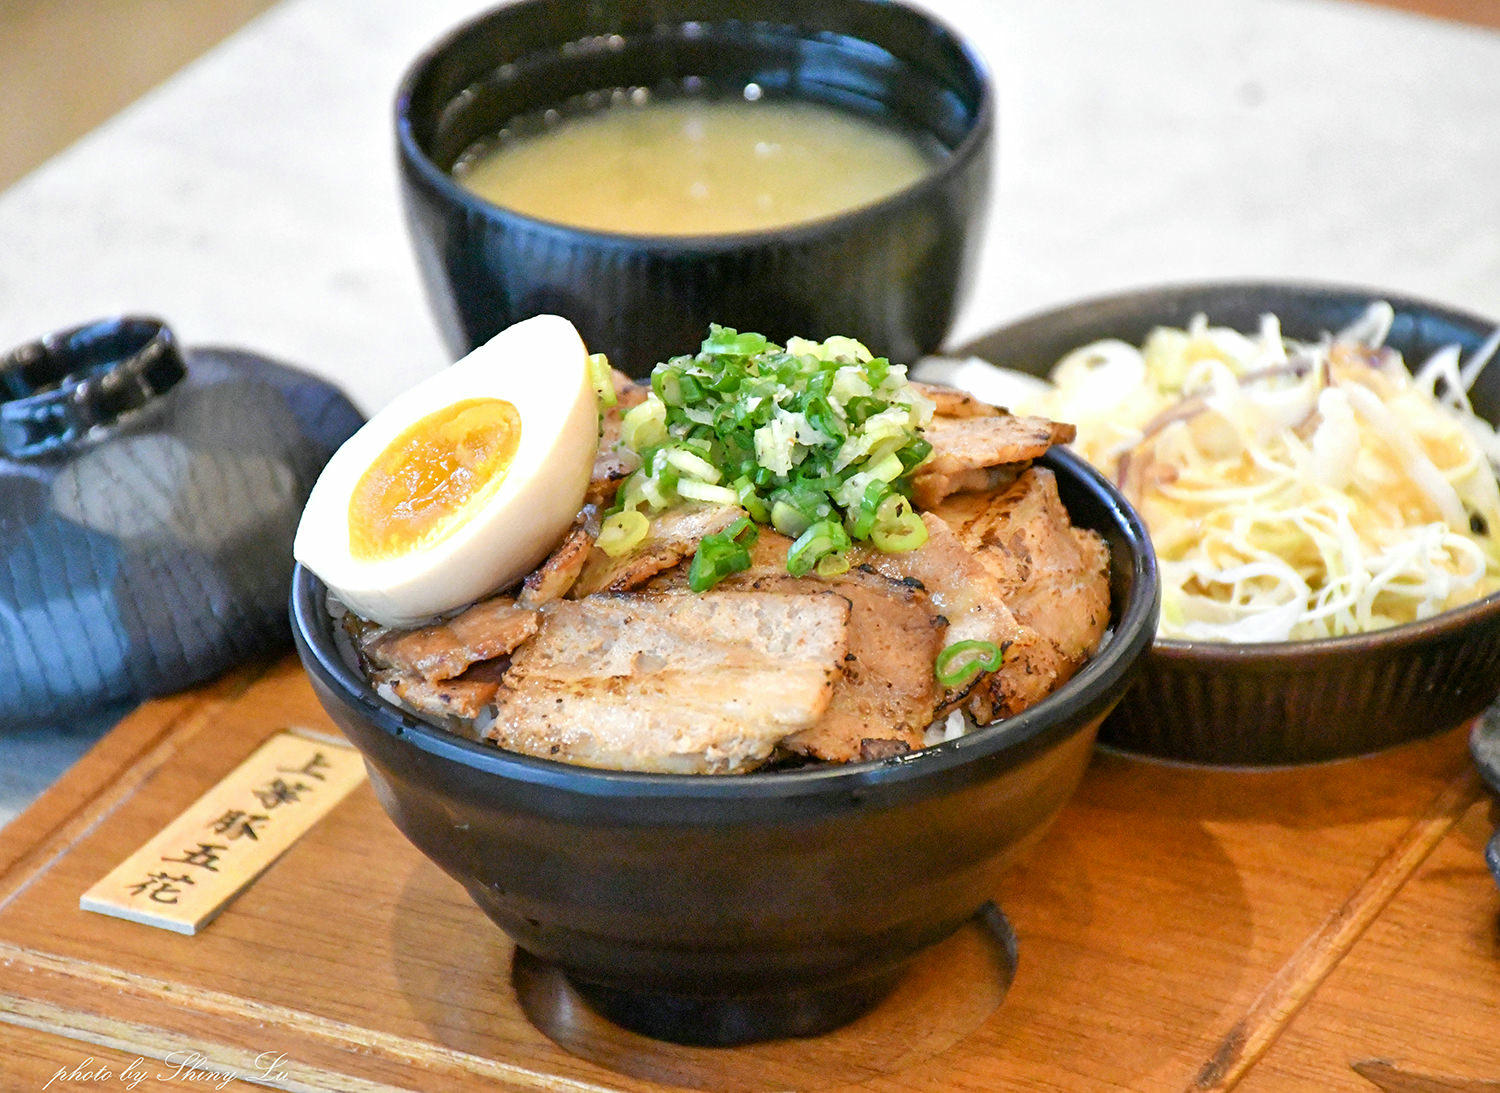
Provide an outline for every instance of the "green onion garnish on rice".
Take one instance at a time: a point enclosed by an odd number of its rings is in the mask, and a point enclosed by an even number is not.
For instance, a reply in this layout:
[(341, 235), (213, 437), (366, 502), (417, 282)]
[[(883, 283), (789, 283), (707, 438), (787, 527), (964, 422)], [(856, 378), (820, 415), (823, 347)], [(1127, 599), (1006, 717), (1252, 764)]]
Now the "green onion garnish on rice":
[(999, 668), (1003, 660), (1003, 650), (993, 642), (978, 640), (962, 640), (946, 646), (938, 655), (934, 663), (934, 672), (939, 683), (948, 689), (963, 686), (982, 672), (993, 672)]
[(617, 396), (614, 386), (611, 367), (605, 354), (595, 353), (586, 358), (590, 380), (599, 399), (601, 410), (616, 406)]
[(746, 517), (742, 517), (721, 532), (705, 536), (700, 543), (689, 569), (689, 588), (696, 593), (709, 590), (725, 577), (748, 568), (751, 562), (749, 550), (758, 537), (758, 528)]
[[(619, 487), (613, 512), (656, 513), (685, 501), (741, 505), (756, 523), (767, 524), (795, 540), (787, 558), (789, 573), (833, 575), (848, 568), (846, 552), (854, 542), (867, 541), (883, 551), (911, 550), (925, 542), (926, 530), (910, 502), (910, 475), (932, 450), (919, 433), (932, 417), (933, 405), (907, 382), (905, 367), (873, 356), (863, 344), (842, 336), (816, 342), (793, 337), (784, 348), (759, 335), (714, 325), (696, 355), (677, 356), (653, 369), (650, 395), (622, 417), (622, 442), (641, 456), (641, 466)], [(705, 538), (693, 562), (690, 586), (701, 592), (750, 562), (743, 531)]]
[(634, 510), (623, 510), (612, 514), (603, 520), (594, 544), (611, 557), (620, 557), (627, 553), (646, 538), (650, 528), (650, 520), (643, 514)]

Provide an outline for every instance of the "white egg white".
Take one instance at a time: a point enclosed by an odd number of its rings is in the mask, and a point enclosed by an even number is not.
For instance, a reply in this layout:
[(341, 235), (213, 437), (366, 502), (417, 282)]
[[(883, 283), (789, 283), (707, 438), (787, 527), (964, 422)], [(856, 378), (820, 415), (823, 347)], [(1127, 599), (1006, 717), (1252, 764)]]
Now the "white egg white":
[[(517, 581), (535, 567), (561, 539), (581, 507), (598, 442), (598, 399), (589, 376), (586, 348), (574, 326), (560, 316), (542, 315), (516, 323), (447, 368), (416, 385), (378, 412), (332, 456), (311, 492), (294, 541), (294, 558), (316, 574), (337, 598), (361, 616), (386, 626), (412, 626), (465, 605)], [(372, 561), (355, 558), (350, 547), (349, 508), (354, 488), (375, 459), (410, 425), (447, 405), (471, 398), (499, 398), (511, 402), (520, 413), (521, 435), (515, 457), (499, 488), (447, 535), (393, 557)]]

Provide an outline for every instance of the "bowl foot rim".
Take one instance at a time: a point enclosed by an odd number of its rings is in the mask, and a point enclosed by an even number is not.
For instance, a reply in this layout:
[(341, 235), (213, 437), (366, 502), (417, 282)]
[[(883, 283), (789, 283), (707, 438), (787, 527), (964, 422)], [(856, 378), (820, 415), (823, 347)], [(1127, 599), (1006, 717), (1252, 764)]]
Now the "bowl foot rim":
[[(890, 994), (907, 971), (906, 962), (868, 976), (829, 985), (807, 986), (745, 994), (703, 994), (628, 988), (594, 982), (567, 969), (552, 965), (596, 1014), (629, 1031), (658, 1040), (696, 1047), (725, 1047), (783, 1039), (819, 1036), (851, 1022), (875, 1007)], [(515, 957), (547, 967), (551, 962), (518, 947)]]
[[(726, 1047), (776, 1040), (812, 1037), (832, 1032), (866, 1014), (888, 997), (907, 974), (913, 957), (863, 975), (824, 983), (744, 993), (683, 992), (600, 983), (518, 945), (513, 954), (512, 982), (559, 976), (594, 1013), (624, 1029), (657, 1040), (697, 1047)], [(994, 902), (988, 901), (975, 911), (974, 920), (998, 947), (1002, 996), (1008, 992), (1018, 964), (1018, 939), (1008, 919)], [(538, 1027), (545, 1025), (523, 1002), (523, 1009)]]

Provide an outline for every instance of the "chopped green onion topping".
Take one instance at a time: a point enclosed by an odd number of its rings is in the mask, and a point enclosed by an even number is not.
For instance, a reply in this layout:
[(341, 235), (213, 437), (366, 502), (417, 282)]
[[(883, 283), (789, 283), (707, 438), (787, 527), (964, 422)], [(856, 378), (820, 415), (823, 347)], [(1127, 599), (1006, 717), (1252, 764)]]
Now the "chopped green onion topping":
[(750, 568), (751, 560), (749, 549), (758, 539), (758, 529), (748, 517), (741, 517), (723, 531), (706, 536), (700, 542), (689, 569), (689, 589), (700, 593), (709, 590), (730, 574)]
[(957, 688), (969, 682), (982, 672), (992, 672), (999, 668), (1003, 660), (1003, 650), (992, 642), (980, 640), (962, 640), (949, 645), (940, 652), (934, 661), (934, 670), (937, 680), (946, 688)]
[(726, 487), (684, 477), (677, 482), (676, 488), (678, 495), (684, 499), (722, 505), (734, 505), (738, 503), (738, 496), (734, 490)]
[(644, 540), (650, 529), (650, 521), (644, 514), (634, 510), (627, 509), (610, 515), (602, 523), (594, 544), (611, 557), (619, 557), (628, 552)]
[(771, 522), (770, 510), (756, 492), (754, 485), (747, 475), (742, 475), (735, 483), (734, 487), (738, 503), (745, 509), (756, 523), (765, 524)]
[(909, 513), (906, 519), (899, 523), (886, 525), (878, 525), (871, 531), (870, 540), (881, 551), (887, 553), (898, 553), (911, 551), (920, 547), (926, 542), (928, 535), (927, 527), (915, 513)]
[(622, 439), (625, 445), (638, 452), (649, 451), (663, 444), (667, 440), (666, 421), (666, 407), (659, 400), (648, 399), (625, 412), (621, 420)]
[(717, 483), (722, 476), (720, 472), (715, 466), (686, 448), (665, 448), (666, 458), (682, 475), (693, 477), (708, 483)]
[(775, 529), (788, 536), (798, 537), (813, 523), (812, 519), (799, 508), (784, 500), (774, 500), (770, 513), (770, 522)]
[(907, 499), (898, 495), (888, 495), (877, 508), (874, 525), (870, 533), (870, 540), (880, 550), (887, 553), (905, 552), (917, 549), (927, 541), (928, 531), (926, 525)]
[(818, 560), (815, 569), (818, 576), (826, 578), (834, 577), (846, 572), (852, 567), (846, 551), (835, 551), (826, 554)]
[(911, 550), (925, 540), (925, 529), (909, 504), (911, 474), (932, 449), (919, 433), (930, 420), (934, 406), (907, 382), (905, 367), (875, 356), (851, 337), (832, 337), (820, 343), (793, 337), (783, 349), (761, 335), (714, 325), (696, 355), (678, 356), (655, 366), (648, 398), (622, 416), (622, 442), (641, 456), (641, 465), (618, 490), (614, 508), (658, 510), (687, 501), (739, 504), (756, 523), (768, 524), (804, 545), (789, 556), (803, 573), (815, 569), (823, 557), (844, 552), (855, 541), (869, 541), (882, 550)]
[(845, 517), (846, 527), (854, 539), (868, 539), (877, 521), (877, 514), (880, 506), (888, 494), (882, 482), (871, 482), (866, 485), (856, 509), (851, 509)]
[(825, 556), (846, 550), (851, 544), (850, 538), (840, 523), (829, 518), (812, 523), (794, 542), (788, 551), (786, 563), (787, 571), (794, 576), (803, 576), (810, 572)]
[(601, 408), (609, 408), (616, 405), (617, 397), (613, 381), (612, 370), (606, 355), (601, 353), (588, 355), (587, 364), (590, 380), (597, 393)]

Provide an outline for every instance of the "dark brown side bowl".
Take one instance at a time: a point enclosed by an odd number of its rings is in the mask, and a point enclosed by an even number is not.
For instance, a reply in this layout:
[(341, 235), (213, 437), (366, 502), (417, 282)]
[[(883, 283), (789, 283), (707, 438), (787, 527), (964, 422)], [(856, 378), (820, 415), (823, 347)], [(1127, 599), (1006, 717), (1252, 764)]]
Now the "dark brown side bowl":
[(1035, 841), (1075, 790), (1092, 753), (1097, 727), (1125, 689), (1155, 630), (1159, 600), (1156, 568), (1137, 517), (1103, 478), (1066, 450), (1046, 456), (1075, 523), (1100, 530), (1111, 547), (1112, 631), (1098, 654), (1054, 694), (1014, 718), (906, 756), (843, 766), (738, 776), (659, 775), (595, 770), (506, 752), (426, 724), (381, 699), (339, 653), (320, 581), (299, 566), (290, 604), (298, 648), (320, 702), (365, 758), (377, 796), (402, 833), (470, 892), (476, 903), (528, 953), (561, 969), (596, 1007), (622, 1025), (680, 1042), (723, 1044), (822, 1032), (850, 1019), (885, 995), (915, 954), (953, 932), (995, 896), (998, 876), (1023, 848)]
[[(1223, 765), (1281, 765), (1354, 756), (1450, 729), (1477, 715), (1500, 694), (1500, 593), (1425, 621), (1355, 636), (1283, 643), (1233, 644), (1157, 639), (1128, 695), (1100, 731), (1101, 744), (1174, 760)], [(1077, 303), (1029, 317), (985, 336), (955, 352), (1043, 376), (1070, 350), (1108, 336), (1139, 345), (1157, 325), (1183, 326), (1201, 312), (1213, 323), (1253, 332), (1264, 313), (1276, 313), (1287, 336), (1308, 341), (1349, 324), (1375, 300), (1389, 301), (1397, 316), (1388, 340), (1413, 367), (1441, 347), (1456, 343), (1471, 353), (1496, 329), (1495, 322), (1422, 301), (1364, 288), (1292, 283), (1234, 282), (1152, 288)], [(1477, 413), (1491, 421), (1500, 420), (1500, 361), (1484, 371), (1470, 394)]]
[[(525, 0), (482, 14), (444, 38), (416, 61), (401, 83), (394, 109), (401, 189), (411, 236), (430, 303), (451, 353), (457, 358), (520, 319), (547, 311), (571, 319), (592, 349), (634, 376), (703, 339), (711, 322), (772, 337), (852, 335), (893, 360), (914, 360), (944, 339), (977, 256), (989, 184), (994, 107), (988, 70), (969, 45), (934, 18), (899, 3), (867, 0)], [(622, 88), (672, 92), (690, 82), (708, 95), (740, 95), (752, 83), (768, 98), (787, 97), (896, 121), (946, 151), (940, 162), (919, 181), (874, 204), (814, 221), (759, 232), (701, 236), (646, 236), (587, 230), (532, 217), (488, 203), (458, 184), (449, 171), (464, 151), (518, 116)]]

